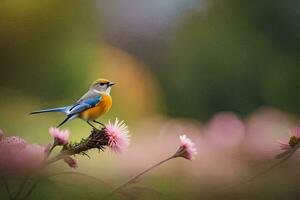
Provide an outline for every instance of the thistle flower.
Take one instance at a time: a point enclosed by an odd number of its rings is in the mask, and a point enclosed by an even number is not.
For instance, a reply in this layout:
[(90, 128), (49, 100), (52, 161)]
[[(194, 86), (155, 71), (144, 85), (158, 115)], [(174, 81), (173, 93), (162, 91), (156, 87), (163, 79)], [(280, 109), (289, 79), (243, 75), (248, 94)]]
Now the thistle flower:
[(194, 159), (194, 157), (197, 153), (197, 151), (195, 147), (195, 144), (185, 135), (181, 135), (180, 138), (180, 142), (181, 142), (180, 146), (174, 156), (175, 157), (182, 157), (187, 159), (190, 160)]
[(64, 162), (68, 164), (69, 166), (69, 167), (73, 168), (77, 168), (78, 166), (77, 161), (71, 157), (69, 156), (64, 158)]
[[(65, 157), (71, 156), (76, 154), (87, 155), (87, 151), (94, 149), (98, 149), (103, 151), (107, 147), (111, 148), (115, 152), (120, 153), (124, 151), (124, 150), (129, 144), (129, 133), (127, 125), (122, 121), (116, 119), (114, 123), (110, 122), (101, 129), (92, 129), (91, 134), (87, 138), (83, 138), (80, 142), (76, 143), (69, 143), (63, 147), (62, 151), (57, 155), (47, 160), (45, 163), (47, 165), (57, 161)], [(46, 151), (50, 148), (46, 146)], [(67, 163), (70, 160), (66, 160)]]
[(109, 122), (105, 127), (105, 132), (107, 136), (108, 140), (108, 145), (114, 152), (121, 153), (129, 146), (130, 139), (128, 127), (124, 122), (125, 121), (119, 121), (119, 120), (117, 117), (114, 123)]
[(55, 144), (56, 145), (64, 145), (68, 143), (69, 137), (69, 131), (67, 130), (61, 130), (58, 128), (51, 127), (49, 130), (50, 135), (53, 137)]
[(279, 145), (282, 150), (288, 150), (296, 146), (300, 141), (300, 128), (298, 127), (296, 128), (295, 128), (291, 130), (290, 131), (290, 136), (288, 140), (289, 141), (278, 141)]

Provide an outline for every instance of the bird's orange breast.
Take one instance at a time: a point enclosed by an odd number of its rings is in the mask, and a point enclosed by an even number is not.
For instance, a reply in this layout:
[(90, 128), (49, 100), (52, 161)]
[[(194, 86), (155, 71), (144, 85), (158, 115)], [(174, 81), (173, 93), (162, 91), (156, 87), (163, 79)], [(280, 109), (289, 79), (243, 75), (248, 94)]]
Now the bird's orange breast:
[(94, 107), (86, 110), (81, 113), (80, 116), (82, 119), (89, 120), (94, 120), (101, 116), (102, 115), (109, 111), (112, 105), (112, 99), (110, 95), (103, 94), (102, 97), (101, 101)]

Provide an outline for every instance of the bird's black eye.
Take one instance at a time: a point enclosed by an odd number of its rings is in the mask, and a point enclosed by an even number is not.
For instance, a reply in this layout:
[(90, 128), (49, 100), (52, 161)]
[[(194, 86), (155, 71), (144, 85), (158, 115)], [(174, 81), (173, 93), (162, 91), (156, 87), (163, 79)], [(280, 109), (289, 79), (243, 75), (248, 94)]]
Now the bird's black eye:
[(101, 86), (105, 85), (105, 83), (102, 83), (102, 82), (98, 84)]

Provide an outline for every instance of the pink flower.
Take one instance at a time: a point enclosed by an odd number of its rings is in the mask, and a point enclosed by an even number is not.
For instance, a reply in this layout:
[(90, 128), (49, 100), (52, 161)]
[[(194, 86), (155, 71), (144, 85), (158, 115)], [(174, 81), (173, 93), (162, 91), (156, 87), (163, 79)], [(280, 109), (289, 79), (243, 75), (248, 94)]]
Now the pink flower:
[(11, 136), (4, 139), (0, 141), (0, 170), (7, 173), (21, 173), (31, 171), (36, 169), (41, 166), (45, 156), (44, 151), (44, 147), (37, 145), (28, 144), (25, 140), (16, 136)]
[(281, 149), (282, 150), (289, 150), (291, 148), (289, 144), (279, 141), (278, 142)]
[(289, 141), (282, 142), (284, 141), (278, 141), (279, 145), (282, 150), (288, 150), (294, 147), (299, 143), (300, 139), (300, 128), (298, 127), (296, 128), (295, 128), (291, 130), (290, 131), (290, 136), (288, 140)]
[(197, 151), (195, 147), (195, 144), (185, 135), (181, 135), (180, 138), (181, 144), (174, 156), (175, 157), (182, 157), (187, 159), (190, 160), (194, 159), (194, 157), (197, 153)]
[(108, 139), (108, 145), (114, 152), (121, 153), (129, 146), (130, 138), (128, 127), (124, 122), (125, 121), (119, 121), (117, 117), (114, 123), (109, 122), (105, 127), (105, 131), (107, 135)]
[(16, 136), (12, 136), (10, 137), (4, 138), (4, 139), (0, 141), (0, 153), (1, 151), (0, 158), (0, 170), (3, 171), (16, 171), (16, 168), (19, 167), (19, 164), (14, 162), (16, 161), (14, 160), (18, 159), (17, 153), (20, 152), (26, 147), (27, 143), (25, 140)]
[(212, 144), (213, 145), (217, 148), (223, 148), (227, 150), (233, 149), (234, 150), (240, 146), (245, 136), (245, 127), (242, 121), (238, 117), (238, 116), (230, 112), (223, 112), (217, 114), (212, 118), (208, 124), (206, 131), (209, 139)]
[(61, 130), (58, 128), (51, 127), (49, 130), (50, 135), (54, 138), (55, 144), (56, 145), (64, 145), (68, 143), (69, 137), (69, 131), (67, 130)]
[(0, 141), (0, 147), (8, 149), (8, 147), (11, 147), (19, 149), (23, 148), (27, 145), (27, 141), (17, 136), (10, 136), (5, 138)]
[(36, 169), (41, 166), (45, 158), (45, 148), (39, 145), (35, 144), (29, 144), (24, 148), (20, 154), (23, 158), (22, 161), (23, 166), (28, 170), (32, 170)]
[(77, 168), (78, 166), (77, 161), (71, 157), (66, 157), (64, 158), (64, 162), (66, 162), (69, 166), (69, 167), (73, 168)]
[(0, 129), (0, 141), (4, 138), (4, 134), (3, 130)]

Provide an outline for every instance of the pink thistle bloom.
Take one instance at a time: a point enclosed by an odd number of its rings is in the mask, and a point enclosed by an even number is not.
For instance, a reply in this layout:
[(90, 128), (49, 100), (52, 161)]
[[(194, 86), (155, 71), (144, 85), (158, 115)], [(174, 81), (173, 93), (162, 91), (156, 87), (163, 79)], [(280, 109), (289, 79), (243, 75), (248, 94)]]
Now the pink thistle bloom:
[(300, 141), (300, 128), (299, 127), (292, 129), (290, 132), (290, 136), (288, 140), (289, 141), (278, 141), (279, 145), (282, 150), (288, 150), (296, 146)]
[(130, 138), (128, 127), (124, 122), (125, 121), (119, 121), (119, 120), (117, 117), (114, 123), (109, 122), (105, 127), (105, 131), (107, 135), (108, 139), (108, 145), (114, 152), (121, 153), (129, 146)]
[(64, 162), (66, 162), (69, 166), (69, 167), (73, 168), (77, 168), (78, 166), (77, 161), (71, 157), (66, 157), (64, 158)]
[(50, 135), (53, 137), (56, 145), (64, 145), (68, 143), (69, 137), (69, 131), (67, 130), (61, 130), (58, 128), (51, 127), (49, 130)]
[(182, 157), (187, 159), (190, 160), (194, 159), (194, 158), (197, 153), (197, 149), (196, 151), (195, 144), (185, 135), (181, 135), (180, 138), (180, 142), (181, 142), (180, 146), (174, 156), (175, 157)]

